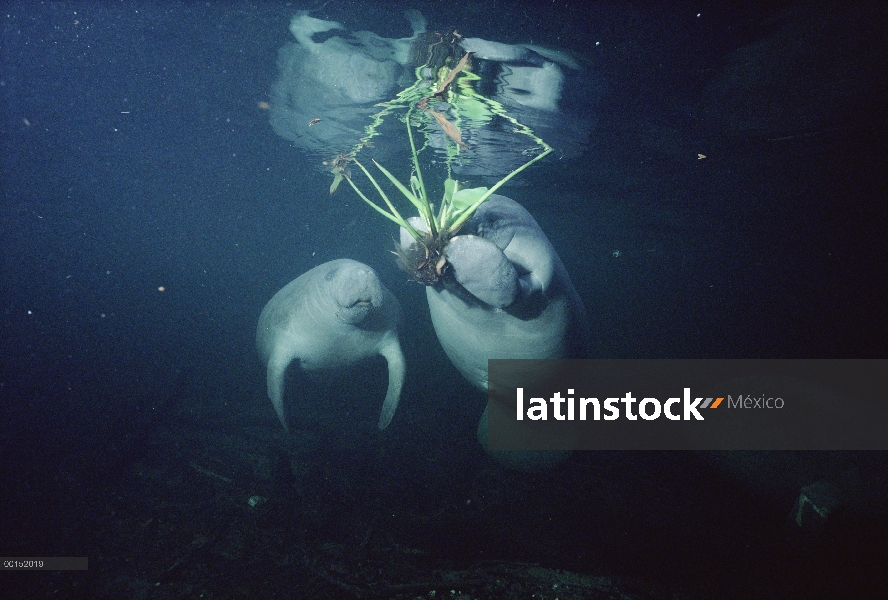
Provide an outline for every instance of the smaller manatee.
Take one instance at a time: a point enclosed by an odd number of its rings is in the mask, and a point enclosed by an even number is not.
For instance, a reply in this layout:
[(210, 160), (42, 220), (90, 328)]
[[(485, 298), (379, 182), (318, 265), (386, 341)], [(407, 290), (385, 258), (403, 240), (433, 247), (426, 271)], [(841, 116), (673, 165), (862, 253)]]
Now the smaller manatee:
[(285, 372), (291, 361), (298, 360), (302, 370), (311, 371), (343, 367), (379, 354), (387, 359), (389, 372), (388, 390), (378, 422), (379, 430), (387, 427), (396, 411), (406, 372), (405, 362), (398, 336), (400, 309), (398, 301), (381, 282), (373, 269), (357, 261), (341, 259), (325, 263), (303, 274), (277, 292), (264, 308), (258, 322), (256, 338), (259, 353), (267, 367), (267, 385), (268, 395), (283, 426), (288, 429), (283, 404)]

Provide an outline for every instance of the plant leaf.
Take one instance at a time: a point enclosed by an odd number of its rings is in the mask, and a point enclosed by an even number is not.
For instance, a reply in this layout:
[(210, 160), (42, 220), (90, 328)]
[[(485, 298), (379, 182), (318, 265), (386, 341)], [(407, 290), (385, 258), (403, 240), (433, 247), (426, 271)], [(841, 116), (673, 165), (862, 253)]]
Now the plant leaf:
[(341, 172), (336, 172), (334, 180), (330, 187), (330, 195), (332, 195), (336, 192), (339, 185), (344, 178)]
[(424, 206), (420, 199), (418, 198), (396, 178), (387, 170), (378, 163), (374, 158), (373, 162), (377, 167), (401, 193), (417, 208), (421, 215), (425, 215)]
[(449, 204), (451, 201), (454, 194), (459, 190), (458, 181), (448, 178), (444, 183), (444, 189), (443, 204)]
[(427, 112), (433, 116), (438, 122), (446, 135), (452, 139), (462, 148), (469, 149), (462, 141), (461, 134), (458, 128), (449, 121), (441, 114), (437, 112), (429, 110)]
[(467, 63), (470, 53), (467, 52), (460, 60), (454, 68), (449, 72), (447, 76), (439, 87), (437, 93), (441, 93), (445, 91), (457, 74), (463, 70)]
[(351, 179), (347, 180), (353, 188), (364, 201), (378, 212), (398, 225), (403, 226), (405, 222), (402, 218), (400, 219), (391, 213), (382, 208), (378, 205), (370, 200), (359, 190)]
[(479, 187), (456, 191), (453, 195), (451, 201), (453, 208), (461, 212), (469, 208), (488, 191), (488, 187)]
[(347, 180), (356, 193), (369, 205), (382, 215), (400, 226), (405, 228), (412, 237), (418, 241), (422, 239), (421, 234), (414, 229), (398, 212), (384, 193), (376, 181), (364, 167), (356, 160), (354, 161), (365, 174), (377, 190), (392, 212), (388, 212), (367, 198), (365, 194), (358, 188), (351, 178), (347, 178)]

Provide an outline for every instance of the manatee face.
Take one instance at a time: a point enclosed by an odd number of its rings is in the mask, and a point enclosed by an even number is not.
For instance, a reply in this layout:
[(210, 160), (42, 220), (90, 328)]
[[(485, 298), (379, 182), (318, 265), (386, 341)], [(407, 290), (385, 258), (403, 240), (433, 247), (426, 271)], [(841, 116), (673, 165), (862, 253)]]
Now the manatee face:
[(385, 297), (384, 288), (373, 270), (367, 267), (352, 265), (345, 265), (332, 268), (324, 275), (325, 284), (329, 291), (330, 296), (337, 308), (336, 313), (337, 318), (346, 323), (357, 324), (365, 320), (372, 311), (378, 309), (382, 306)]

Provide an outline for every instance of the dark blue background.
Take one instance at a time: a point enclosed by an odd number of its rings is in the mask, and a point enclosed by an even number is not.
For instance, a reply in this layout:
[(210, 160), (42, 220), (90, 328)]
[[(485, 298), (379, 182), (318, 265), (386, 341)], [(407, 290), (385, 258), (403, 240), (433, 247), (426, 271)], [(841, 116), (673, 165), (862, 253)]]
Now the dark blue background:
[[(197, 429), (225, 432), (244, 426), (279, 427), (264, 392), (265, 375), (254, 348), (254, 328), (260, 310), (274, 292), (301, 273), (327, 260), (349, 257), (372, 265), (405, 308), (402, 338), (410, 369), (401, 406), (386, 440), (387, 456), (361, 459), (402, 486), (415, 482), (418, 505), (437, 495), (459, 496), (459, 475), (487, 461), (473, 436), (485, 400), (463, 382), (436, 343), (421, 286), (406, 281), (389, 252), (395, 231), (345, 188), (331, 198), (328, 177), (270, 128), (260, 107), (276, 74), (276, 50), (289, 40), (288, 21), (298, 9), (321, 7), (313, 14), (393, 38), (409, 34), (402, 3), (327, 2), (307, 6), (234, 3), (21, 3), (4, 7), (0, 73), (2, 154), (0, 416), (5, 554), (50, 553), (103, 480), (103, 468), (124, 454), (145, 450), (139, 431), (161, 429), (154, 412), (172, 401)], [(886, 87), (884, 30), (877, 21), (857, 39), (834, 39), (835, 48), (861, 46), (877, 70), (836, 110), (803, 131), (744, 133), (718, 128), (699, 108), (706, 84), (725, 67), (727, 54), (772, 32), (781, 7), (714, 10), (709, 4), (492, 2), (416, 4), (433, 26), (454, 25), (465, 35), (562, 47), (582, 54), (607, 87), (603, 97), (587, 100), (601, 112), (586, 153), (574, 162), (548, 160), (531, 168), (524, 185), (504, 190), (530, 210), (555, 245), (584, 301), (594, 328), (595, 358), (828, 358), (886, 356)], [(317, 447), (363, 456), (385, 386), (382, 362), (364, 368), (361, 388), (340, 382), (334, 393), (366, 396), (317, 400), (330, 416), (319, 424)], [(668, 474), (657, 459), (595, 457), (595, 464), (622, 460)], [(525, 558), (581, 568), (550, 548)], [(559, 547), (584, 547), (565, 526)], [(539, 485), (583, 478), (575, 473)], [(827, 73), (811, 87), (831, 84)]]

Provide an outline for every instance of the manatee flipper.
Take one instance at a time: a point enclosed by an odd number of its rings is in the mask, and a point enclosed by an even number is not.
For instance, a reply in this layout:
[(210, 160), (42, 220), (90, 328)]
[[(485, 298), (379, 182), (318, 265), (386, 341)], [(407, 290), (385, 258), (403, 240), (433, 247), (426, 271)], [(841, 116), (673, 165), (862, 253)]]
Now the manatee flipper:
[(379, 350), (381, 355), (386, 358), (388, 365), (388, 391), (382, 407), (378, 423), (378, 427), (381, 431), (389, 425), (397, 409), (406, 373), (406, 362), (399, 344), (395, 338), (392, 343), (381, 345)]
[(289, 353), (278, 351), (274, 351), (269, 358), (267, 368), (267, 390), (268, 396), (281, 423), (287, 432), (289, 432), (283, 402), (285, 382), (285, 374), (288, 367), (293, 358)]

